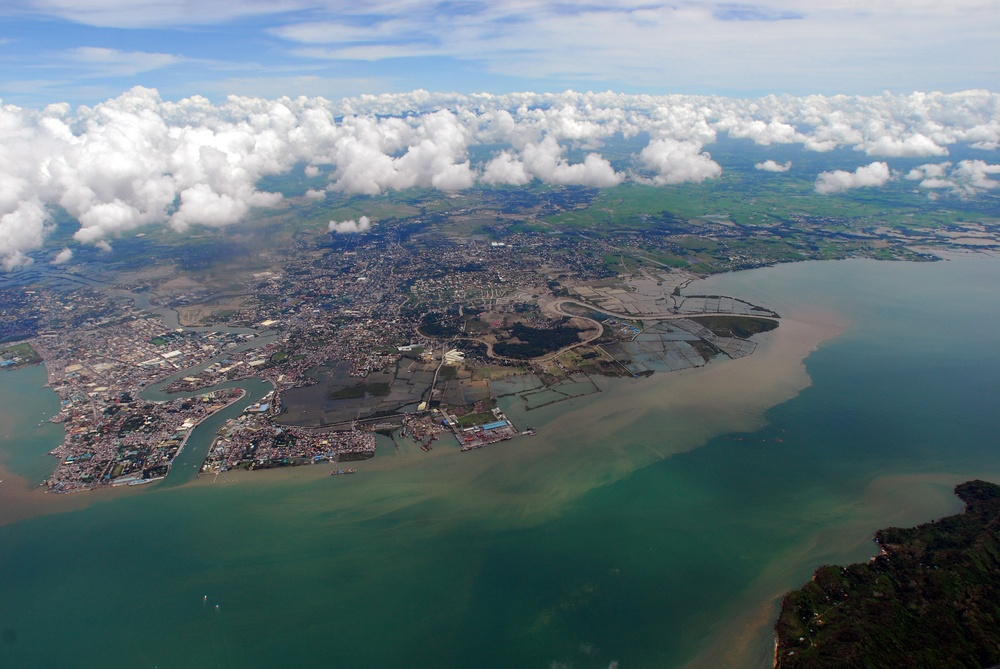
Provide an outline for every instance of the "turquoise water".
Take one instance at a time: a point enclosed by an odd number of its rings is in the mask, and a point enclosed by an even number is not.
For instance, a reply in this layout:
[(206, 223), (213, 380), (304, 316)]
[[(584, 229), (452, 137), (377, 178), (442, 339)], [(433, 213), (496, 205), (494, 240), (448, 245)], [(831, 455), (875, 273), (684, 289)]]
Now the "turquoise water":
[[(766, 413), (767, 426), (755, 432), (722, 435), (695, 449), (658, 460), (648, 451), (684, 438), (704, 416), (662, 405), (669, 379), (609, 383), (605, 392), (520, 415), (512, 402), (514, 420), (528, 420), (541, 434), (470, 454), (413, 452), (377, 457), (352, 477), (327, 477), (317, 470), (245, 476), (228, 484), (165, 487), (100, 500), (80, 511), (36, 517), (0, 528), (0, 666), (23, 667), (597, 667), (768, 666), (776, 597), (824, 563), (864, 559), (874, 552), (869, 535), (880, 526), (918, 522), (958, 509), (949, 488), (971, 476), (999, 476), (1000, 357), (995, 352), (1000, 316), (1000, 261), (977, 260), (919, 265), (856, 261), (791, 265), (712, 279), (706, 286), (784, 311), (827, 308), (851, 319), (849, 330), (808, 357), (812, 386)], [(27, 471), (39, 456), (20, 438), (3, 442), (6, 467)], [(641, 418), (619, 426), (608, 416), (637, 409), (635, 388), (644, 390)], [(4, 388), (32, 386), (38, 378), (0, 376)]]

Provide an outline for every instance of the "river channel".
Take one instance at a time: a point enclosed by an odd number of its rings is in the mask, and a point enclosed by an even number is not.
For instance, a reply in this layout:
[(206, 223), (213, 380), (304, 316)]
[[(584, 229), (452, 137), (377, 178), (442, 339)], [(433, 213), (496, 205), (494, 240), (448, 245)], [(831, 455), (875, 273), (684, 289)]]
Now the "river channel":
[(198, 373), (214, 363), (219, 362), (234, 354), (269, 344), (277, 338), (277, 333), (270, 331), (261, 333), (255, 329), (223, 326), (197, 327), (181, 326), (175, 309), (154, 303), (151, 299), (160, 297), (148, 292), (140, 293), (112, 287), (104, 282), (77, 274), (72, 274), (50, 269), (41, 269), (36, 273), (51, 280), (85, 284), (113, 296), (131, 299), (137, 309), (154, 313), (160, 318), (165, 329), (178, 331), (204, 333), (210, 332), (254, 336), (246, 341), (223, 353), (209, 359), (200, 364), (180, 370), (143, 390), (139, 396), (146, 401), (161, 402), (187, 398), (229, 388), (241, 388), (245, 393), (243, 397), (200, 422), (190, 433), (183, 448), (173, 462), (166, 479), (159, 487), (173, 487), (188, 483), (197, 476), (219, 429), (230, 419), (240, 415), (245, 408), (261, 400), (273, 387), (269, 382), (256, 378), (231, 381), (189, 392), (168, 393), (163, 390), (167, 385), (184, 376)]

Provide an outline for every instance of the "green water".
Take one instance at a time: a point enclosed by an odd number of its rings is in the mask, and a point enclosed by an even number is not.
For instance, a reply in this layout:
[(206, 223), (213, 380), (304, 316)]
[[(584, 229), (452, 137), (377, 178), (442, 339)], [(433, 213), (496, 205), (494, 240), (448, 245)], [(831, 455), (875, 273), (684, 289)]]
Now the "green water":
[[(870, 532), (882, 525), (918, 522), (957, 509), (949, 488), (969, 476), (1000, 477), (1000, 358), (995, 351), (1000, 322), (1000, 260), (976, 260), (922, 265), (855, 261), (791, 265), (712, 279), (706, 286), (783, 311), (830, 308), (852, 320), (849, 330), (808, 357), (812, 386), (766, 413), (767, 426), (753, 433), (722, 435), (691, 451), (685, 444), (712, 415), (663, 402), (674, 381), (666, 377), (608, 382), (604, 392), (524, 413), (513, 400), (507, 404), (515, 420), (538, 428), (541, 434), (472, 453), (382, 454), (351, 477), (267, 474), (225, 484), (156, 488), (99, 502), (81, 511), (38, 517), (0, 528), (0, 667), (540, 667), (680, 667), (695, 659), (707, 666), (768, 666), (771, 639), (767, 624), (779, 592), (804, 580), (817, 565), (871, 556)], [(20, 437), (2, 442), (6, 467), (27, 472), (38, 458), (39, 444)], [(31, 374), (1, 376), (3, 399), (33, 392)], [(711, 657), (730, 645), (744, 648), (738, 664), (726, 664)], [(33, 414), (10, 432), (38, 424)], [(54, 402), (39, 391), (34, 402)]]
[(47, 377), (44, 367), (36, 366), (0, 371), (0, 464), (26, 478), (33, 486), (40, 483), (49, 475), (57, 460), (47, 453), (59, 444), (63, 433), (63, 427), (47, 421), (59, 411), (59, 400), (53, 392), (45, 388)]

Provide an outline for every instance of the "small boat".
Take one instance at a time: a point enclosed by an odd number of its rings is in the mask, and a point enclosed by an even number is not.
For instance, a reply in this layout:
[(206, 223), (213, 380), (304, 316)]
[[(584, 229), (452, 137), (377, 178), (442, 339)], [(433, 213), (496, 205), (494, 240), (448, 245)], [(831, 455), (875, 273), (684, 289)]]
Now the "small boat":
[(347, 469), (340, 469), (331, 471), (330, 476), (342, 475), (353, 474), (357, 472), (357, 468), (349, 468)]

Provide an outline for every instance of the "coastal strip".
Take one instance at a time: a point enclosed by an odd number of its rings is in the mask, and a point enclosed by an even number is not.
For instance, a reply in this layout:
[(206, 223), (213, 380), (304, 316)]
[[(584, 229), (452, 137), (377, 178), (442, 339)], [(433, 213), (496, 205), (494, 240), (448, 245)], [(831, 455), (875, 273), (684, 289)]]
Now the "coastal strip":
[(818, 568), (810, 582), (785, 596), (775, 630), (775, 669), (820, 669), (853, 666), (901, 666), (924, 667), (951, 666), (994, 666), (1000, 659), (1000, 634), (996, 633), (1000, 614), (1000, 539), (1000, 486), (978, 479), (955, 486), (954, 492), (965, 504), (965, 512), (911, 528), (893, 527), (876, 532), (874, 539), (881, 551), (869, 561), (844, 567), (828, 566)]

